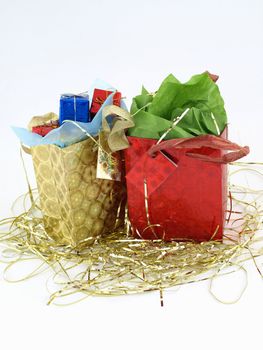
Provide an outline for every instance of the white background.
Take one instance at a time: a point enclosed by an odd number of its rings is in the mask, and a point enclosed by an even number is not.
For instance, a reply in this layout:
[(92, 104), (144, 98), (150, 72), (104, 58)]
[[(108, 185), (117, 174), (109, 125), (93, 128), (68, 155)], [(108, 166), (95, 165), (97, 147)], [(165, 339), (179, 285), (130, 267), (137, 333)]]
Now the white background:
[[(171, 72), (184, 82), (192, 75), (207, 70), (220, 75), (219, 85), (226, 104), (230, 125), (230, 137), (233, 141), (251, 146), (251, 154), (246, 160), (262, 161), (262, 138), (263, 24), (263, 0), (200, 0), (153, 0), (149, 1), (137, 0), (86, 1), (82, 0), (22, 0), (0, 1), (0, 213), (0, 217), (10, 216), (10, 207), (15, 198), (27, 190), (19, 154), (19, 143), (10, 129), (11, 125), (26, 126), (31, 117), (51, 111), (58, 112), (59, 93), (85, 91), (96, 77), (102, 78), (120, 90), (129, 99), (139, 92), (142, 82), (150, 90), (156, 89), (163, 78)], [(177, 292), (165, 292), (165, 308), (160, 307), (158, 293), (116, 298), (91, 298), (73, 307), (61, 308), (45, 305), (48, 296), (45, 287), (45, 276), (20, 284), (7, 284), (0, 276), (0, 349), (7, 349), (120, 349), (155, 349), (174, 348), (183, 349), (262, 348), (263, 283), (252, 264), (248, 264), (249, 284), (244, 296), (238, 304), (228, 306), (218, 303), (209, 295), (207, 282), (181, 287)], [(226, 295), (231, 294), (233, 281), (226, 279), (223, 288)], [(34, 184), (32, 167), (27, 159), (30, 177)]]

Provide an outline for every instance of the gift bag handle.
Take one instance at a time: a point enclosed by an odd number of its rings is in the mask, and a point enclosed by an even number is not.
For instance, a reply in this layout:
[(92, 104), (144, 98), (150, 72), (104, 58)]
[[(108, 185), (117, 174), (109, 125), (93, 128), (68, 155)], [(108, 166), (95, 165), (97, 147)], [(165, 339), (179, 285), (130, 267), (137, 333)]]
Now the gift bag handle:
[(182, 149), (186, 148), (197, 149), (201, 149), (202, 147), (206, 147), (219, 150), (232, 151), (232, 152), (221, 155), (223, 156), (217, 157), (211, 156), (200, 153), (195, 153), (187, 152), (186, 155), (190, 157), (196, 158), (204, 161), (225, 164), (232, 162), (241, 158), (249, 154), (250, 151), (248, 146), (243, 147), (221, 137), (213, 135), (203, 135), (190, 138), (183, 138), (168, 140), (154, 145), (148, 150), (148, 154), (152, 157), (156, 156), (157, 152), (169, 149), (170, 148)]

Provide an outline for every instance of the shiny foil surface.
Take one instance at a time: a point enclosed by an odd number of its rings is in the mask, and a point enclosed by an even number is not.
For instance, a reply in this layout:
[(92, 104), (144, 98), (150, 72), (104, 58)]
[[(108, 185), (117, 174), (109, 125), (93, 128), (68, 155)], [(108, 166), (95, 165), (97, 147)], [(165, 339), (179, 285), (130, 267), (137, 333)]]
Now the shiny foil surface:
[[(175, 149), (171, 148), (162, 153), (160, 151), (154, 159), (147, 152), (157, 140), (133, 137), (129, 137), (130, 147), (125, 150), (125, 158), (128, 201), (128, 211), (134, 235), (141, 238), (148, 239), (162, 238), (166, 240), (178, 240), (191, 239), (195, 241), (206, 241), (212, 239), (222, 239), (224, 227), (227, 202), (227, 165), (223, 164), (208, 162), (190, 157), (187, 153), (193, 153), (197, 150), (189, 149)], [(215, 157), (221, 156), (224, 151), (203, 147), (199, 153)], [(222, 136), (226, 138), (226, 131)]]

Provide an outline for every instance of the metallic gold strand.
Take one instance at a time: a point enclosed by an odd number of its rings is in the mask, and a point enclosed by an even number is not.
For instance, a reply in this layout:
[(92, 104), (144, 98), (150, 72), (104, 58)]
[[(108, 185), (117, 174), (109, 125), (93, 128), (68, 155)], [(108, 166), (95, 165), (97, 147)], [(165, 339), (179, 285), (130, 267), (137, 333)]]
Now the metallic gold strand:
[[(226, 226), (224, 235), (228, 242), (210, 240), (206, 242), (198, 243), (188, 240), (166, 242), (159, 238), (153, 240), (137, 239), (130, 236), (130, 225), (126, 210), (125, 219), (126, 228), (118, 227), (106, 237), (98, 237), (92, 246), (88, 247), (84, 244), (74, 249), (66, 245), (59, 244), (50, 238), (44, 229), (43, 220), (38, 210), (38, 204), (31, 205), (20, 215), (1, 220), (0, 225), (3, 229), (0, 235), (0, 242), (3, 247), (1, 256), (3, 261), (6, 265), (5, 278), (10, 279), (10, 272), (19, 271), (19, 263), (34, 261), (39, 261), (38, 267), (32, 266), (32, 270), (21, 279), (26, 280), (49, 269), (52, 279), (50, 283), (57, 289), (52, 291), (48, 303), (63, 305), (73, 304), (90, 296), (111, 296), (132, 294), (153, 291), (159, 291), (161, 304), (163, 298), (162, 294), (165, 289), (200, 281), (210, 281), (210, 293), (218, 300), (225, 303), (232, 303), (240, 299), (246, 287), (246, 281), (236, 300), (222, 300), (216, 293), (213, 284), (217, 277), (222, 276), (242, 270), (246, 278), (244, 263), (251, 260), (258, 266), (257, 270), (262, 278), (261, 271), (256, 260), (263, 255), (262, 217), (263, 219), (262, 201), (263, 191), (235, 185), (230, 186), (232, 201), (231, 216)], [(234, 174), (243, 170), (245, 175), (254, 174), (262, 175), (261, 169), (257, 169), (258, 165), (250, 165), (242, 163), (233, 170)], [(15, 204), (20, 206), (23, 197)], [(37, 194), (34, 190), (34, 199)], [(28, 203), (27, 198), (23, 205)]]

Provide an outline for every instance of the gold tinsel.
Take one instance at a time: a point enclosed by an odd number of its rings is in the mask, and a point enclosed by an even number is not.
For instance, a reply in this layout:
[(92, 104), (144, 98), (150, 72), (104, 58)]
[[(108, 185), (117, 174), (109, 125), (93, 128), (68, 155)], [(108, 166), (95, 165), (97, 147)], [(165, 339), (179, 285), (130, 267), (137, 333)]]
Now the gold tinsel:
[[(56, 286), (56, 290), (51, 293), (48, 303), (56, 303), (55, 299), (77, 296), (79, 299), (67, 301), (63, 305), (78, 301), (89, 296), (113, 296), (139, 293), (156, 290), (160, 291), (161, 305), (163, 301), (163, 290), (184, 284), (205, 280), (209, 280), (211, 293), (216, 297), (213, 292), (213, 280), (219, 276), (240, 270), (245, 271), (243, 264), (247, 259), (252, 259), (260, 273), (260, 268), (257, 263), (257, 257), (263, 254), (261, 231), (262, 217), (263, 212), (260, 206), (260, 198), (263, 194), (263, 190), (254, 190), (235, 185), (230, 185), (230, 201), (227, 225), (223, 242), (211, 240), (207, 242), (197, 243), (192, 241), (170, 242), (135, 239), (129, 235), (129, 222), (127, 217), (125, 227), (99, 239), (90, 247), (78, 249), (56, 243), (45, 231), (37, 198), (37, 191), (32, 191), (29, 187), (29, 193), (18, 200), (15, 205), (20, 205), (21, 199), (25, 208), (30, 197), (30, 208), (25, 210), (21, 215), (2, 220), (0, 224), (3, 228), (0, 234), (0, 241), (3, 247), (2, 252), (2, 262), (6, 263), (4, 274), (5, 279), (10, 282), (15, 282), (28, 279), (47, 270), (51, 271), (48, 285)], [(263, 176), (256, 166), (248, 163), (237, 163), (233, 175), (239, 172), (252, 173)], [(13, 281), (9, 276), (20, 270), (20, 264), (29, 262), (32, 271)], [(37, 262), (37, 266), (33, 268), (33, 262)]]

